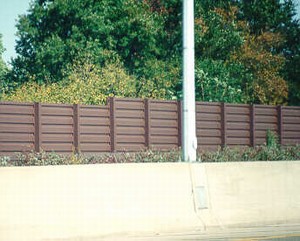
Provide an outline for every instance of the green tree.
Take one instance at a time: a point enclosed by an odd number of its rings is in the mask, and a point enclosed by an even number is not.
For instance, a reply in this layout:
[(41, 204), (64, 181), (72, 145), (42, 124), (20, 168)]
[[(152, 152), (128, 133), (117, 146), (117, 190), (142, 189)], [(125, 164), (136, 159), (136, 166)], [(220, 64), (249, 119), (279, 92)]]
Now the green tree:
[(281, 70), (282, 75), (287, 82), (289, 89), (288, 103), (294, 105), (300, 105), (300, 27), (299, 19), (297, 16), (295, 7), (296, 1), (290, 0), (263, 0), (259, 1), (253, 0), (243, 0), (239, 2), (240, 10), (240, 18), (247, 21), (249, 27), (252, 34), (258, 36), (262, 33), (271, 32), (269, 33), (279, 34), (284, 38), (280, 45), (270, 46), (270, 49), (272, 53), (282, 54), (285, 58), (285, 62), (283, 67)]
[(6, 64), (2, 58), (2, 54), (3, 54), (5, 50), (2, 42), (2, 36), (0, 33), (0, 98), (5, 87), (6, 81), (6, 76), (8, 72), (8, 69)]
[[(125, 85), (128, 92), (117, 92), (122, 96), (170, 99), (181, 96), (180, 72), (182, 47), (182, 9), (181, 2), (177, 0), (103, 0), (99, 1), (89, 0), (34, 0), (27, 14), (20, 17), (18, 24), (18, 39), (16, 48), (18, 55), (12, 62), (11, 82), (23, 83), (29, 81), (38, 83), (42, 86), (54, 83), (71, 86), (71, 80), (75, 82), (80, 78), (87, 81), (84, 76), (89, 73), (79, 74), (77, 63), (90, 63), (102, 73), (107, 68), (116, 60), (129, 78), (125, 78), (131, 84)], [(195, 2), (195, 46), (196, 68), (196, 96), (198, 100), (255, 103), (270, 103), (274, 104), (285, 103), (287, 98), (287, 80), (289, 87), (289, 102), (295, 104), (300, 97), (298, 89), (299, 82), (299, 22), (293, 18), (294, 5), (292, 0), (264, 0), (260, 1), (252, 0), (204, 0)], [(110, 95), (107, 90), (115, 94), (114, 89), (102, 88), (104, 96)], [(134, 79), (134, 88), (129, 80)]]
[(27, 14), (20, 17), (17, 25), (18, 31), (18, 38), (16, 49), (18, 56), (12, 63), (13, 67), (13, 79), (19, 82), (25, 82), (32, 78), (41, 83), (48, 82), (56, 82), (62, 80), (68, 66), (83, 53), (88, 53), (94, 57), (95, 64), (102, 66), (106, 57), (106, 51), (116, 52), (124, 63), (126, 68), (132, 71), (142, 65), (149, 58), (156, 58), (162, 56), (159, 47), (162, 36), (162, 20), (157, 14), (153, 14), (147, 5), (140, 1), (130, 0), (111, 1), (111, 0), (96, 1), (90, 0), (34, 0)]
[(209, 9), (209, 4), (207, 7), (205, 4), (197, 9), (195, 23), (195, 42), (196, 64), (196, 99), (203, 101), (219, 101), (239, 103), (244, 102), (249, 102), (249, 98), (245, 89), (245, 83), (250, 82), (251, 78), (246, 73), (243, 64), (232, 61), (231, 57), (234, 52), (242, 46), (244, 41), (242, 28), (240, 27), (236, 18), (236, 13), (238, 9), (236, 7), (232, 7), (225, 10), (224, 8), (217, 8)]

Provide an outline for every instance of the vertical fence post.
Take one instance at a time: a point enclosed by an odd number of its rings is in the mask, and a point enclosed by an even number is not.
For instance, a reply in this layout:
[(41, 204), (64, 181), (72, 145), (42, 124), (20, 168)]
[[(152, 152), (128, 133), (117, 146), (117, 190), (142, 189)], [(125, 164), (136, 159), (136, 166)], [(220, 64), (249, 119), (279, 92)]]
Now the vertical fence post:
[(109, 100), (110, 119), (110, 144), (111, 152), (115, 152), (116, 150), (116, 123), (115, 116), (116, 112), (115, 103), (115, 99), (114, 97), (110, 97)]
[(151, 146), (151, 101), (150, 99), (146, 99), (144, 100), (144, 104), (145, 122), (145, 144), (146, 148), (150, 148)]
[(256, 145), (255, 127), (255, 105), (253, 104), (254, 105), (250, 105), (250, 145), (253, 147), (257, 146)]
[(74, 144), (75, 152), (78, 153), (80, 152), (80, 105), (78, 104), (74, 104), (73, 107), (73, 132)]
[(178, 147), (182, 147), (182, 101), (178, 101), (177, 104), (178, 124)]
[(226, 103), (222, 102), (221, 105), (221, 143), (222, 147), (225, 147), (227, 143), (227, 118), (226, 107)]
[(283, 126), (282, 128), (283, 123), (282, 108), (284, 107), (280, 106), (277, 106), (277, 119), (278, 135), (278, 140), (280, 145), (284, 144), (283, 143)]
[(41, 103), (39, 103), (35, 102), (34, 105), (34, 132), (35, 140), (34, 145), (36, 153), (41, 151)]

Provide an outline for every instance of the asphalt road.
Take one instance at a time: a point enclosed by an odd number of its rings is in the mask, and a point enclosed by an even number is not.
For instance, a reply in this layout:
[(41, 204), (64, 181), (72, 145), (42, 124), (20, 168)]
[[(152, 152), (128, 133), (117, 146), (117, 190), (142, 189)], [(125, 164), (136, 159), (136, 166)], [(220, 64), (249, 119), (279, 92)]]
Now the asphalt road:
[(264, 227), (241, 228), (237, 229), (224, 229), (214, 230), (185, 232), (171, 233), (143, 234), (127, 235), (123, 234), (115, 235), (111, 235), (103, 237), (93, 237), (85, 238), (83, 237), (65, 240), (58, 240), (62, 241), (122, 241), (164, 241), (230, 241), (300, 241), (300, 224), (296, 224), (292, 225), (276, 225)]

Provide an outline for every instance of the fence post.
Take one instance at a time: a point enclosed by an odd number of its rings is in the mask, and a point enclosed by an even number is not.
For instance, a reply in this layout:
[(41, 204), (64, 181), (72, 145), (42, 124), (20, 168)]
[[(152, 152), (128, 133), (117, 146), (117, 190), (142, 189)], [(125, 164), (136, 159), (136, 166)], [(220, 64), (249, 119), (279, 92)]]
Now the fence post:
[(257, 146), (256, 145), (255, 127), (255, 106), (254, 104), (250, 106), (250, 145), (253, 147)]
[(73, 130), (74, 144), (75, 152), (78, 153), (80, 152), (80, 105), (78, 104), (74, 104), (73, 107)]
[(116, 127), (115, 114), (116, 110), (115, 105), (115, 98), (113, 97), (109, 97), (109, 102), (110, 120), (110, 142), (111, 152), (115, 152), (116, 150)]
[(222, 102), (221, 105), (221, 143), (222, 147), (225, 147), (227, 143), (227, 116), (226, 107), (226, 103)]
[(35, 141), (34, 143), (36, 153), (41, 151), (41, 117), (41, 103), (39, 103), (35, 102), (34, 105), (34, 130)]
[(178, 147), (181, 147), (182, 145), (182, 101), (178, 101), (177, 103), (178, 119)]
[(283, 125), (282, 120), (283, 120), (282, 111), (282, 106), (277, 106), (277, 119), (278, 135), (278, 140), (280, 145), (284, 144), (283, 143), (282, 138), (283, 140), (282, 136), (283, 138), (283, 130), (282, 123)]
[(150, 148), (151, 146), (151, 100), (149, 99), (145, 99), (144, 101), (145, 125), (145, 144), (146, 148)]

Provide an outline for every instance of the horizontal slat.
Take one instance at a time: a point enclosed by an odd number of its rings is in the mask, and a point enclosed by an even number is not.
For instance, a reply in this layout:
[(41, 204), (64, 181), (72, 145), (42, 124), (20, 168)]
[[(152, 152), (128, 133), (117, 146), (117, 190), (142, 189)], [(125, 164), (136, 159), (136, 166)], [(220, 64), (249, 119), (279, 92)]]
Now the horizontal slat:
[(9, 124), (0, 123), (0, 133), (33, 133), (34, 131), (34, 125), (32, 124)]
[[(267, 130), (257, 130), (255, 133), (256, 138), (265, 138), (266, 136)], [(273, 131), (276, 133), (278, 132)]]
[(227, 105), (226, 108), (226, 113), (229, 114), (236, 114), (249, 115), (250, 113), (250, 111), (249, 106), (245, 105), (247, 106), (232, 105), (234, 106), (230, 105)]
[(73, 114), (73, 109), (72, 105), (71, 107), (50, 106), (42, 106), (41, 110), (41, 114), (43, 115), (50, 116), (48, 115), (63, 116), (72, 116)]
[(117, 143), (145, 143), (145, 137), (142, 135), (117, 135), (117, 138), (116, 139)]
[(250, 117), (247, 115), (238, 115), (230, 114), (226, 116), (227, 121), (230, 122), (250, 122)]
[(81, 125), (80, 128), (80, 133), (83, 134), (108, 134), (110, 133), (110, 129), (109, 126), (87, 126)]
[(201, 104), (197, 104), (196, 107), (196, 112), (199, 113), (217, 113), (215, 114), (221, 113), (221, 108), (220, 104), (209, 105)]
[[(4, 134), (0, 133), (0, 142), (12, 142), (12, 141), (17, 142), (32, 142), (34, 141), (34, 137), (33, 133), (14, 133)], [(1, 146), (1, 143), (0, 144)]]
[(284, 139), (284, 144), (287, 145), (295, 145), (300, 144), (300, 140), (298, 139)]
[(151, 111), (169, 111), (176, 112), (178, 110), (177, 106), (177, 102), (167, 103), (160, 102), (158, 103), (153, 103), (152, 101), (151, 106)]
[(34, 123), (34, 116), (30, 115), (22, 115), (12, 114), (14, 115), (6, 114), (1, 114), (0, 117), (0, 123), (11, 123), (26, 124), (30, 124)]
[(175, 136), (151, 136), (150, 141), (151, 144), (177, 144), (178, 142), (178, 138)]
[(178, 122), (175, 120), (166, 120), (152, 119), (151, 122), (151, 127), (176, 127), (178, 126)]
[(208, 105), (206, 106), (220, 105), (220, 102), (216, 102), (206, 101), (196, 101), (196, 105)]
[(73, 133), (73, 126), (71, 125), (44, 125), (46, 124), (42, 125), (41, 132), (44, 133)]
[(139, 127), (144, 127), (145, 124), (144, 119), (135, 119), (121, 118), (117, 118), (115, 121), (116, 125), (119, 126), (126, 126), (130, 127), (134, 126)]
[(92, 109), (80, 109), (80, 117), (99, 117), (97, 118), (103, 117), (107, 117), (108, 119), (109, 115), (109, 111), (107, 109), (103, 109), (96, 108)]
[(4, 105), (0, 104), (0, 117), (2, 113), (3, 114), (23, 114), (32, 115), (34, 114), (34, 110), (33, 105), (28, 105), (23, 106), (15, 105)]
[(28, 143), (22, 142), (24, 143), (1, 143), (0, 146), (0, 151), (3, 152), (20, 152), (33, 150), (34, 146), (33, 143), (29, 142)]
[(139, 135), (139, 134), (143, 135), (145, 132), (144, 128), (142, 127), (128, 127), (130, 126), (126, 127), (118, 126), (116, 128), (116, 133), (119, 134), (126, 134)]
[(217, 113), (197, 113), (196, 116), (196, 120), (199, 121), (220, 121), (221, 119), (221, 115)]
[(246, 130), (227, 130), (226, 134), (228, 138), (229, 137), (241, 137), (250, 138), (250, 131)]
[(197, 133), (197, 137), (220, 137), (221, 135), (221, 131), (218, 129), (211, 129), (207, 130), (203, 129), (198, 129), (196, 133)]
[(144, 101), (141, 100), (137, 101), (130, 101), (122, 100), (124, 101), (118, 100), (116, 98), (115, 103), (115, 105), (116, 109), (121, 110), (119, 109), (136, 110), (143, 110), (144, 108)]
[(276, 116), (277, 114), (277, 108), (272, 106), (268, 107), (261, 107), (257, 105), (255, 107), (255, 115), (262, 115), (267, 116), (271, 115), (272, 116)]
[(41, 123), (44, 124), (49, 124), (66, 125), (71, 125), (73, 124), (73, 120), (72, 116), (42, 116), (41, 119)]
[(277, 124), (273, 124), (269, 123), (270, 124), (262, 123), (256, 123), (255, 125), (255, 129), (258, 130), (266, 130), (268, 129), (273, 130), (277, 130)]
[(277, 116), (256, 116), (255, 118), (255, 122), (258, 123), (277, 123)]
[(203, 137), (201, 138), (197, 138), (198, 144), (201, 145), (201, 144), (206, 145), (210, 144), (217, 145), (221, 145), (221, 138), (217, 137)]
[(57, 151), (55, 152), (62, 151), (72, 152), (74, 151), (74, 147), (73, 143), (43, 143), (42, 145), (42, 149), (45, 151)]
[(250, 141), (249, 139), (241, 138), (235, 138), (229, 137), (231, 138), (227, 138), (227, 140), (226, 144), (231, 145), (250, 145)]
[(56, 134), (42, 134), (41, 139), (44, 142), (72, 142), (73, 140), (74, 139), (72, 134), (71, 133), (65, 134), (60, 134), (54, 133)]
[(221, 123), (217, 121), (197, 121), (196, 125), (197, 129), (220, 129), (221, 127)]
[(109, 143), (110, 141), (110, 136), (107, 134), (99, 135), (101, 134), (96, 135), (98, 134), (81, 134), (80, 137), (80, 142), (83, 143)]
[(296, 124), (300, 125), (300, 117), (296, 117), (286, 116), (288, 117), (283, 117), (283, 123), (286, 124)]
[(238, 104), (234, 103), (227, 103), (226, 106), (230, 108), (247, 108), (250, 106), (248, 104), (244, 104), (236, 103)]
[(151, 135), (167, 135), (171, 136), (178, 135), (178, 131), (177, 127), (171, 128), (164, 128), (154, 127), (156, 128), (152, 128), (151, 131)]
[(285, 109), (288, 107), (284, 107), (282, 110), (282, 115), (285, 117), (289, 116), (296, 117), (300, 118), (300, 108), (298, 109)]
[(101, 125), (109, 125), (110, 123), (110, 122), (109, 118), (101, 117), (81, 117), (80, 120), (80, 124), (83, 125), (96, 125), (94, 126)]
[(288, 138), (286, 139), (291, 138), (298, 138), (300, 141), (300, 131), (295, 132), (289, 131), (285, 131), (283, 135), (283, 138)]
[(282, 109), (291, 110), (299, 110), (300, 112), (300, 106), (282, 106)]
[(144, 118), (145, 114), (143, 110), (130, 110), (120, 109), (115, 112), (115, 117), (120, 118), (124, 117), (127, 118)]
[(246, 130), (250, 128), (250, 124), (248, 123), (239, 122), (237, 123), (233, 122), (229, 122), (228, 124), (227, 122), (227, 128), (233, 130), (243, 130), (247, 129)]
[(82, 143), (80, 146), (80, 151), (83, 152), (110, 152), (110, 144), (108, 143)]
[(151, 119), (166, 119), (177, 120), (178, 118), (178, 113), (174, 111), (175, 112), (169, 112), (155, 111), (151, 111)]
[(283, 130), (286, 131), (300, 131), (300, 125), (298, 124), (284, 124), (283, 126)]
[(108, 105), (92, 105), (84, 104), (80, 104), (80, 109), (109, 109)]

